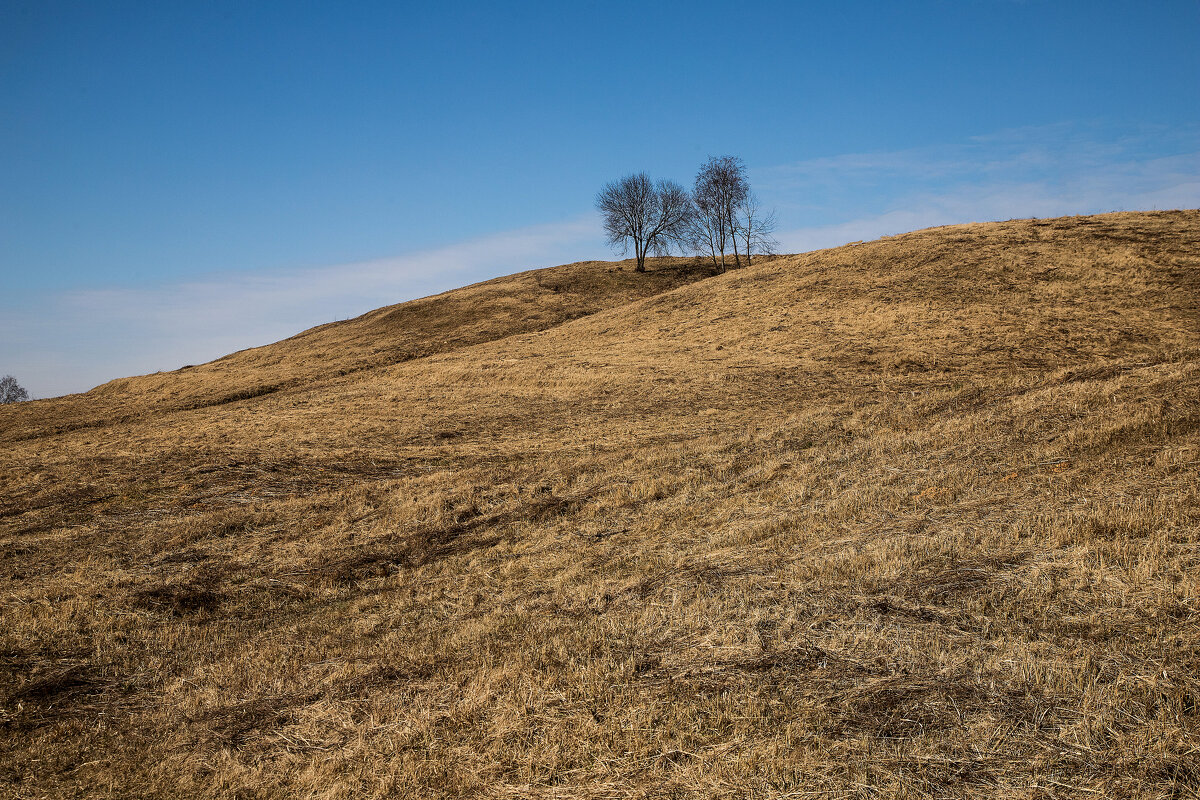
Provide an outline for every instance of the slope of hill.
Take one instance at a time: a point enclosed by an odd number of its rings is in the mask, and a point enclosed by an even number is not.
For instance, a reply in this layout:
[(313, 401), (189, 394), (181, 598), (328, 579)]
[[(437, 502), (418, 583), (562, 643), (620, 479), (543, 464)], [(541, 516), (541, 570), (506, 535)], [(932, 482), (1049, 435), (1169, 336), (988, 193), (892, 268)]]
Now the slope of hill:
[(321, 328), (269, 351), (232, 357), (253, 383), (281, 389), (215, 405), (162, 400), (192, 391), (188, 371), (130, 382), (120, 415), (105, 407), (114, 389), (0, 410), (0, 564), (5, 625), (0, 633), (0, 784), (9, 795), (348, 797), (694, 797), (1195, 796), (1200, 784), (1200, 212), (1190, 210), (953, 226), (780, 259), (710, 279), (641, 291), (633, 274), (618, 300), (582, 300), (590, 315), (529, 324), (526, 280), (488, 300), (514, 309), (510, 327), (472, 333), (460, 312), (412, 322), (455, 346), (412, 351), (406, 361), (382, 331), (406, 306), (365, 316), (324, 342)]
[(543, 330), (586, 315), (659, 293), (712, 274), (712, 270), (689, 259), (650, 259), (648, 273), (636, 274), (632, 262), (583, 262), (552, 268), (526, 271), (406, 303), (381, 308), (353, 319), (318, 326), (281, 342), (240, 351), (206, 364), (190, 366), (171, 372), (114, 380), (85, 394), (60, 397), (37, 405), (37, 413), (25, 413), (10, 424), (23, 425), (24, 436), (33, 436), (130, 420), (143, 416), (235, 402), (371, 368), (398, 363), (524, 332)]

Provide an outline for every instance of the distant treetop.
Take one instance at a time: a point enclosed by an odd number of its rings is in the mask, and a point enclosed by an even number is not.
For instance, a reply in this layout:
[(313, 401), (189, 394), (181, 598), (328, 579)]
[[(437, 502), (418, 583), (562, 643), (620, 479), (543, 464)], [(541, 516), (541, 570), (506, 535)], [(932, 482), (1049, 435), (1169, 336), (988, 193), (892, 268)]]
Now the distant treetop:
[(0, 380), (0, 404), (4, 404), (20, 402), (28, 400), (29, 396), (27, 390), (20, 386), (16, 380), (12, 375), (5, 375)]

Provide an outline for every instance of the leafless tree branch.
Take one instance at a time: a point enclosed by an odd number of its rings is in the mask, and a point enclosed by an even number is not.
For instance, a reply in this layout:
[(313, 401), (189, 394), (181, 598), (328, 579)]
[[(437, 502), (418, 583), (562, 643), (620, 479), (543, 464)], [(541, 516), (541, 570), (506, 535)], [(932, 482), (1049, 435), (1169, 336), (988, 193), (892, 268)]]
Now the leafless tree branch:
[(0, 404), (22, 402), (28, 400), (29, 396), (27, 390), (20, 386), (16, 380), (12, 375), (5, 375), (0, 380)]
[(726, 268), (725, 252), (732, 245), (736, 265), (740, 266), (739, 243), (736, 226), (738, 209), (750, 190), (742, 159), (731, 156), (709, 158), (701, 167), (696, 177), (693, 193), (697, 219), (693, 227), (692, 240), (701, 244), (700, 252), (707, 252), (713, 259), (714, 264), (723, 272)]
[(648, 251), (662, 256), (668, 254), (671, 247), (684, 241), (693, 209), (691, 199), (681, 186), (667, 179), (654, 182), (643, 172), (607, 183), (597, 195), (595, 203), (602, 216), (604, 230), (608, 243), (623, 254), (627, 252), (629, 243), (633, 244), (638, 272), (645, 272), (645, 259)]
[(752, 254), (775, 254), (778, 244), (773, 235), (777, 225), (774, 211), (764, 211), (758, 198), (753, 192), (747, 192), (738, 206), (735, 222), (735, 236), (739, 237), (744, 245), (747, 267), (751, 264)]

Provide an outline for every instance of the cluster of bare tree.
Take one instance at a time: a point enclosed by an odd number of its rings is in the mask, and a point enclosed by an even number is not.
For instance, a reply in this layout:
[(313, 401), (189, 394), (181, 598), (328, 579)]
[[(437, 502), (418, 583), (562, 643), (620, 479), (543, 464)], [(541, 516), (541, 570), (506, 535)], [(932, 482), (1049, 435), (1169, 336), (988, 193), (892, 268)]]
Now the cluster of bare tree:
[(730, 156), (708, 158), (697, 173), (692, 193), (670, 180), (653, 181), (643, 172), (607, 183), (596, 196), (596, 207), (600, 211), (608, 242), (625, 253), (632, 242), (638, 271), (644, 271), (646, 254), (667, 255), (674, 249), (711, 258), (713, 265), (723, 272), (728, 266), (726, 254), (732, 252), (733, 266), (750, 265), (752, 255), (773, 253), (777, 244), (772, 235), (776, 224), (774, 213), (765, 211), (751, 190), (742, 159)]
[(29, 398), (28, 392), (22, 387), (19, 384), (13, 376), (9, 375), (5, 375), (0, 380), (0, 404), (4, 404), (27, 401)]

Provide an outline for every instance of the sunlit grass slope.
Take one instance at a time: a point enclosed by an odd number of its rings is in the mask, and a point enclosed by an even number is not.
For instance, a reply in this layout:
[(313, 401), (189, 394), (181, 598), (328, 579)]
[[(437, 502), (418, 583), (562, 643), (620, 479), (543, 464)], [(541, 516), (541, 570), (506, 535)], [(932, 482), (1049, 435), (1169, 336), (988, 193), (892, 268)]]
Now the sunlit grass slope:
[(114, 380), (83, 395), (70, 395), (37, 405), (37, 412), (24, 414), (18, 422), (27, 436), (120, 422), (169, 411), (193, 409), (243, 400), (371, 368), (403, 362), (523, 332), (538, 331), (599, 311), (663, 292), (712, 273), (690, 259), (650, 259), (650, 273), (636, 274), (633, 262), (582, 262), (553, 268), (526, 271), (414, 301), (381, 308), (356, 318), (318, 326), (281, 342), (240, 351), (204, 365), (193, 365), (171, 372)]
[[(540, 281), (620, 275), (622, 291), (529, 323), (539, 289), (521, 276), (486, 302), (512, 310), (507, 322), (428, 306), (393, 340), (388, 326), (419, 306), (410, 303), (177, 374), (150, 376), (81, 396), (0, 409), (0, 585), (0, 790), (14, 796), (261, 797), (1193, 797), (1200, 783), (1200, 211), (1123, 214), (947, 227), (781, 259), (706, 279), (606, 272), (612, 265), (539, 271)], [(193, 378), (229, 371), (229, 387), (276, 386), (235, 399)]]

